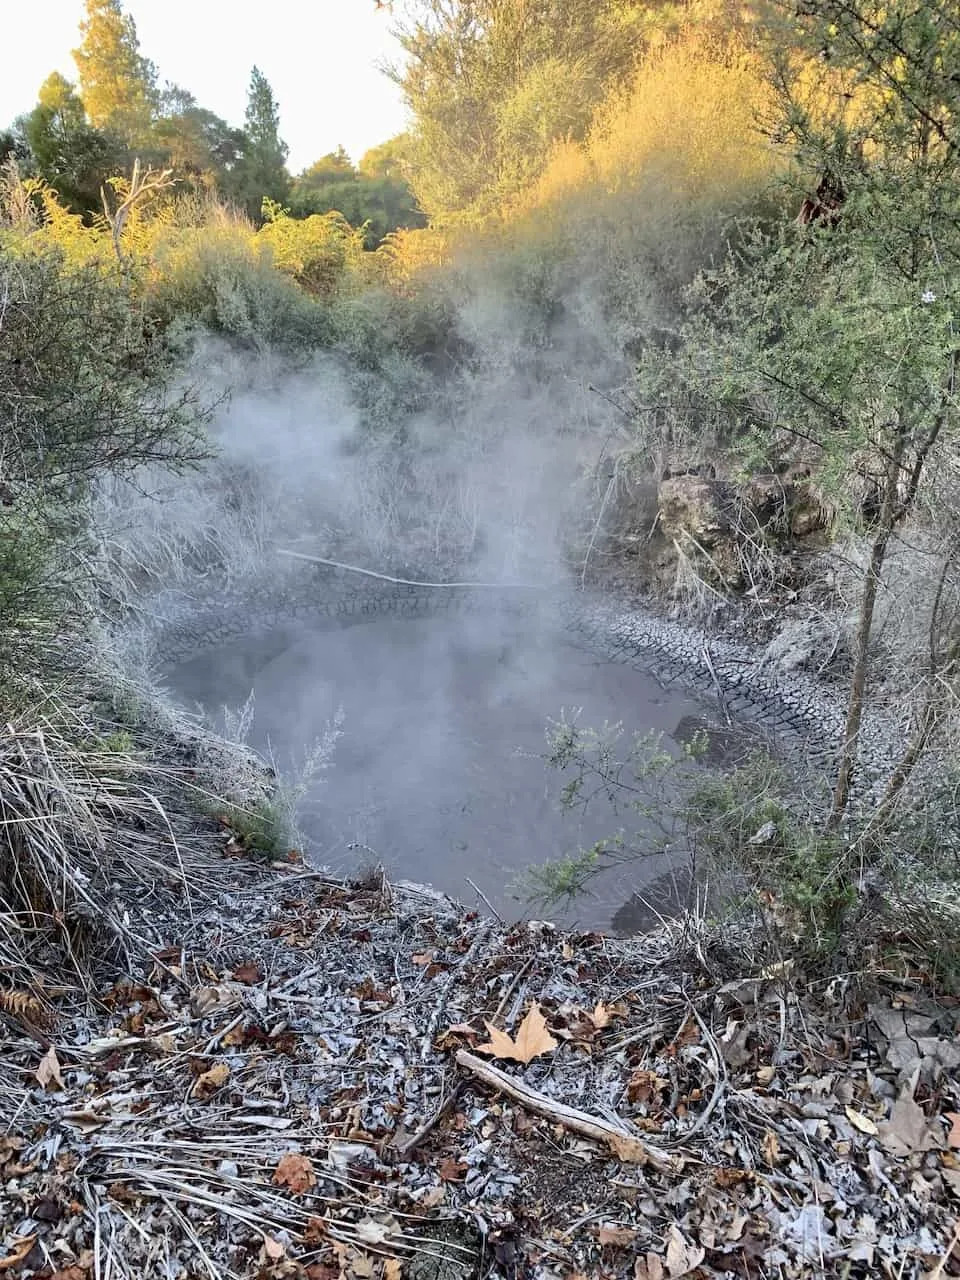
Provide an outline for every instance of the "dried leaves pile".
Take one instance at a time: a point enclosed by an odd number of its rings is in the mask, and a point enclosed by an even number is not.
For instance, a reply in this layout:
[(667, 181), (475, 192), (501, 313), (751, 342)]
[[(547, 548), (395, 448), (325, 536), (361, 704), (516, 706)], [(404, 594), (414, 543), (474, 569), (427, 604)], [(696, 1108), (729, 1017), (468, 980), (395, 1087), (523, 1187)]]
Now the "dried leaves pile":
[(0, 1274), (68, 1280), (115, 1277), (400, 1278), (511, 1277), (960, 1276), (960, 1047), (957, 1008), (933, 1004), (908, 987), (890, 985), (864, 1004), (841, 983), (811, 990), (786, 969), (730, 980), (702, 934), (693, 949), (682, 928), (629, 942), (562, 934), (541, 923), (502, 929), (435, 896), (384, 881), (353, 888), (295, 869), (256, 879), (236, 861), (223, 862), (223, 887), (192, 909), (153, 922), (163, 941), (137, 971), (104, 986), (92, 1002), (65, 989), (47, 998), (42, 1023), (30, 1001), (6, 1001), (0, 1031), (3, 1070), (14, 1081), (0, 1143)]

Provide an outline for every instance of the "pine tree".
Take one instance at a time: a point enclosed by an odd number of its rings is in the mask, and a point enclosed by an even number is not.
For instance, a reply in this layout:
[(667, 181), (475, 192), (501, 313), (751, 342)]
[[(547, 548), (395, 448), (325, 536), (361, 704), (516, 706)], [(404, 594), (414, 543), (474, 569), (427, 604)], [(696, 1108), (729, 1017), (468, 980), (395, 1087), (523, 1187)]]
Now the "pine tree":
[(141, 55), (135, 24), (131, 16), (124, 13), (119, 0), (86, 0), (86, 18), (80, 25), (82, 45), (72, 53), (79, 72), (81, 96), (88, 119), (94, 127), (114, 134), (130, 147), (142, 146), (148, 139), (157, 102), (156, 73), (153, 64)]
[(279, 136), (279, 111), (270, 84), (258, 67), (254, 66), (251, 75), (245, 121), (245, 153), (236, 175), (238, 198), (253, 219), (260, 220), (264, 198), (282, 202), (288, 194), (289, 178), (285, 165), (289, 149)]

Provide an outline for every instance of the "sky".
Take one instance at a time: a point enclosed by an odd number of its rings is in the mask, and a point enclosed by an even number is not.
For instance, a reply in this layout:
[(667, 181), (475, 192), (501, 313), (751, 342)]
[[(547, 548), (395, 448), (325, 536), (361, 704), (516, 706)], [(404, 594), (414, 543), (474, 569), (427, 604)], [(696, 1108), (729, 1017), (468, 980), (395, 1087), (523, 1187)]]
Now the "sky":
[[(125, 8), (136, 22), (142, 53), (156, 62), (161, 83), (169, 79), (192, 92), (200, 104), (236, 124), (242, 124), (251, 67), (256, 64), (270, 81), (280, 106), (281, 134), (290, 147), (289, 167), (295, 174), (341, 143), (355, 161), (364, 151), (403, 130), (406, 118), (398, 90), (377, 67), (379, 63), (397, 61), (401, 50), (392, 35), (390, 11), (371, 0), (165, 0), (126, 0)], [(78, 25), (83, 13), (83, 0), (36, 0), (31, 4), (14, 4), (3, 19), (5, 54), (0, 86), (0, 128), (34, 105), (40, 83), (55, 69), (75, 80), (76, 69), (69, 52), (79, 43)]]

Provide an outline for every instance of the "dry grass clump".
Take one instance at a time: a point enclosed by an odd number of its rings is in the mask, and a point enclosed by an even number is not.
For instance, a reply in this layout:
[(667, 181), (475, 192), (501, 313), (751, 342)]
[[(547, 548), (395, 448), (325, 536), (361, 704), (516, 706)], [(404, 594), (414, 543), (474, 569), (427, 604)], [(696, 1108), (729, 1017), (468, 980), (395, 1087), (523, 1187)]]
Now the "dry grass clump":
[(109, 962), (126, 968), (158, 943), (149, 922), (154, 904), (158, 923), (171, 902), (190, 913), (197, 895), (203, 895), (203, 865), (211, 860), (192, 816), (175, 810), (173, 783), (178, 772), (146, 765), (126, 734), (99, 735), (81, 716), (58, 707), (50, 716), (25, 716), (0, 728), (0, 979), (8, 1012), (16, 1013), (16, 992), (41, 999), (48, 984), (67, 981), (89, 990), (99, 968)]

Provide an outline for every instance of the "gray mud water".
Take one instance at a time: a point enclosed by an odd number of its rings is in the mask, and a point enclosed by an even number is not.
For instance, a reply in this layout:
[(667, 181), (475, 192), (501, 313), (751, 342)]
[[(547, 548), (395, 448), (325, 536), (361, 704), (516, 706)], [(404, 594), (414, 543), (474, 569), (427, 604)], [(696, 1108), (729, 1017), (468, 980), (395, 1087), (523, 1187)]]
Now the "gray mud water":
[[(348, 872), (379, 860), (393, 877), (425, 882), (469, 902), (472, 880), (507, 919), (529, 911), (513, 883), (524, 869), (639, 823), (598, 796), (585, 816), (562, 813), (558, 800), (564, 778), (544, 764), (546, 722), (576, 711), (586, 726), (621, 721), (628, 733), (657, 731), (672, 751), (704, 713), (686, 692), (665, 691), (651, 675), (571, 644), (559, 629), (540, 618), (481, 611), (462, 615), (403, 618), (377, 616), (351, 627), (285, 627), (208, 650), (168, 670), (167, 685), (187, 706), (201, 705), (215, 724), (223, 721), (223, 707), (238, 708), (253, 691), (256, 706), (249, 743), (275, 760), (279, 772), (294, 776), (310, 746), (341, 707), (345, 722), (329, 768), (303, 798), (298, 815), (310, 861)], [(636, 895), (669, 912), (683, 891), (685, 857), (677, 851), (604, 873), (566, 917), (584, 926), (630, 933), (651, 923), (653, 916)]]

